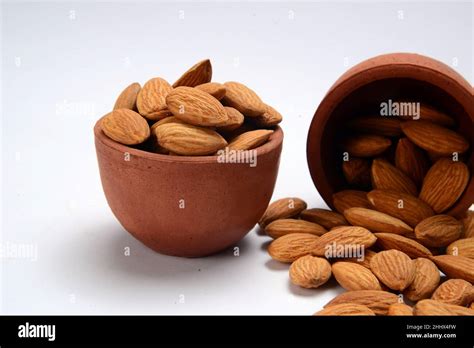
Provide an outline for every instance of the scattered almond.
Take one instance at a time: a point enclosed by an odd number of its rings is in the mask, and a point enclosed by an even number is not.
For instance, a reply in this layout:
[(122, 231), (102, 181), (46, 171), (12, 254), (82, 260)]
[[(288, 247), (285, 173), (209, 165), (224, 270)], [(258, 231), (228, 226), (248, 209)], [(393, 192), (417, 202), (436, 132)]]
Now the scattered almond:
[(278, 261), (288, 263), (294, 262), (294, 261), (303, 256), (310, 254), (315, 247), (318, 237), (314, 235), (305, 233), (291, 233), (293, 234), (288, 234), (276, 239), (271, 242), (268, 248), (268, 252), (272, 258)]
[(337, 211), (342, 214), (347, 209), (355, 207), (371, 208), (371, 204), (367, 198), (367, 193), (363, 191), (351, 190), (344, 190), (333, 194), (333, 203)]
[(338, 255), (338, 251), (343, 253), (352, 252), (356, 252), (358, 248), (367, 248), (375, 244), (376, 238), (370, 231), (362, 227), (346, 226), (328, 232), (319, 237), (315, 242), (311, 251), (314, 256), (324, 256), (327, 258), (333, 258), (344, 257), (347, 255)]
[(386, 251), (382, 251), (373, 257), (370, 263), (372, 272), (376, 275), (379, 280), (388, 287), (393, 290), (401, 291), (405, 289), (413, 282), (415, 275), (415, 266), (413, 261), (404, 253), (397, 250), (388, 250)]
[(262, 229), (271, 222), (280, 219), (294, 217), (300, 214), (307, 206), (306, 202), (298, 198), (294, 197), (290, 197), (288, 198), (283, 198), (273, 202), (268, 206), (264, 214), (260, 219), (258, 223)]
[(325, 309), (329, 309), (331, 306), (350, 303), (362, 305), (366, 306), (372, 310), (376, 315), (387, 315), (389, 306), (398, 302), (399, 297), (392, 293), (384, 291), (378, 290), (358, 290), (356, 291), (351, 291), (345, 292), (337, 296), (324, 306)]
[(294, 219), (280, 219), (272, 222), (265, 227), (265, 232), (271, 237), (275, 239), (287, 234), (294, 233), (307, 233), (320, 236), (328, 231), (325, 228), (315, 223), (307, 222), (309, 221)]
[(438, 255), (430, 258), (438, 267), (445, 275), (451, 278), (456, 278), (463, 279), (471, 283), (474, 283), (474, 260), (463, 256), (443, 255)]
[(456, 255), (468, 257), (469, 258), (474, 259), (474, 238), (466, 238), (464, 239), (459, 239), (455, 241), (448, 246), (446, 250), (446, 254), (453, 255), (458, 256)]
[(376, 233), (374, 234), (377, 238), (377, 244), (385, 250), (395, 249), (403, 252), (411, 258), (424, 257), (428, 257), (433, 255), (430, 250), (414, 240), (403, 236), (392, 233)]
[(372, 231), (379, 231), (400, 234), (404, 234), (414, 231), (411, 227), (401, 220), (375, 210), (355, 207), (356, 208), (351, 208), (344, 211), (344, 216), (352, 225), (364, 227)]
[(418, 224), (415, 229), (415, 235), (417, 240), (424, 245), (430, 247), (440, 247), (447, 246), (454, 241), (460, 238), (463, 226), (461, 222), (448, 215), (436, 215), (425, 219)]
[(474, 299), (474, 287), (468, 282), (462, 279), (449, 279), (440, 285), (434, 292), (431, 298), (437, 301), (460, 306), (466, 306), (470, 304)]
[(289, 272), (291, 282), (296, 285), (306, 288), (317, 288), (327, 282), (331, 276), (331, 266), (327, 260), (322, 258), (307, 255), (299, 258), (291, 264)]
[(387, 315), (391, 316), (413, 316), (413, 308), (403, 303), (396, 303), (389, 306)]
[(440, 281), (440, 273), (438, 269), (434, 263), (428, 259), (424, 258), (418, 258), (413, 261), (415, 266), (415, 274), (413, 282), (408, 286), (404, 292), (405, 297), (412, 301), (418, 301), (422, 299), (429, 298), (438, 285)]
[(465, 307), (454, 305), (448, 304), (441, 302), (429, 299), (419, 301), (414, 308), (414, 315), (419, 316), (456, 316), (460, 315), (465, 316), (470, 316), (474, 315), (474, 310)]
[(338, 226), (349, 225), (343, 215), (326, 209), (312, 208), (314, 209), (308, 209), (301, 212), (300, 217), (301, 219), (316, 223), (328, 229)]
[(323, 309), (319, 311), (314, 314), (316, 316), (375, 316), (375, 314), (368, 306), (352, 303), (342, 303), (340, 304), (332, 305)]
[(332, 264), (332, 271), (338, 283), (345, 289), (349, 291), (358, 290), (381, 290), (380, 284), (376, 276), (368, 269), (362, 266), (352, 262), (344, 262), (340, 261)]

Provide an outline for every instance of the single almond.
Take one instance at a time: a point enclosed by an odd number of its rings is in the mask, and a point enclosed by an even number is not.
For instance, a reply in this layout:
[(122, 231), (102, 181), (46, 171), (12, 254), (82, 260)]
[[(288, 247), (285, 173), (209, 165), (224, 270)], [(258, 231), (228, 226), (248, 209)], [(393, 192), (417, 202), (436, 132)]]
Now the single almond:
[(414, 240), (403, 236), (392, 233), (374, 233), (377, 238), (377, 244), (385, 250), (396, 249), (401, 251), (408, 255), (411, 258), (424, 257), (428, 257), (433, 255), (430, 250), (421, 244)]
[(265, 113), (266, 109), (265, 105), (255, 92), (246, 86), (240, 83), (236, 82), (227, 82), (223, 84), (226, 88), (226, 94), (222, 101), (224, 105), (233, 107), (239, 111), (246, 116), (250, 117), (254, 117), (259, 116)]
[(277, 200), (271, 203), (267, 208), (265, 212), (258, 222), (259, 226), (263, 229), (270, 223), (275, 220), (289, 218), (297, 216), (304, 210), (307, 206), (306, 202), (301, 199), (294, 197), (290, 197)]
[(448, 158), (442, 158), (435, 163), (429, 170), (424, 179), (419, 198), (431, 206), (433, 210), (437, 213), (445, 212), (449, 208), (457, 201), (464, 191), (470, 179), (469, 169), (463, 162), (453, 161)]
[(417, 188), (414, 182), (404, 173), (399, 169), (391, 164), (387, 161), (383, 159), (375, 159), (372, 163), (371, 171), (371, 175), (372, 185), (374, 189), (389, 190), (410, 194), (413, 196), (418, 196)]
[(228, 148), (231, 150), (248, 150), (253, 149), (267, 142), (269, 138), (274, 131), (272, 130), (261, 129), (257, 130), (246, 132), (236, 137), (229, 143)]
[(222, 84), (214, 82), (209, 82), (207, 83), (201, 84), (196, 86), (195, 88), (207, 93), (211, 95), (218, 100), (220, 100), (225, 96), (226, 90), (225, 86)]
[(397, 218), (405, 222), (411, 227), (415, 227), (418, 223), (427, 218), (434, 215), (434, 213), (430, 206), (418, 198), (406, 193), (386, 190), (373, 190), (367, 194), (367, 199), (376, 210)]
[(167, 106), (174, 116), (187, 123), (198, 126), (216, 126), (225, 123), (228, 119), (227, 112), (217, 99), (207, 93), (195, 88), (187, 87), (178, 87), (174, 89), (167, 95), (166, 100)]
[(348, 291), (341, 294), (336, 297), (324, 306), (324, 308), (328, 308), (332, 306), (341, 304), (346, 303), (352, 303), (366, 306), (372, 310), (376, 315), (387, 315), (389, 306), (398, 302), (399, 297), (392, 293), (386, 291), (376, 290), (357, 290), (355, 291)]
[(413, 316), (413, 308), (403, 303), (396, 303), (389, 306), (387, 315), (391, 316)]
[(129, 145), (135, 145), (144, 142), (150, 135), (150, 129), (145, 119), (139, 114), (129, 109), (117, 109), (109, 113), (103, 117), (100, 123), (103, 132), (110, 138), (122, 144)]
[(287, 234), (294, 233), (307, 233), (320, 236), (328, 231), (323, 227), (321, 225), (303, 220), (295, 219), (280, 219), (272, 222), (268, 224), (265, 228), (266, 234), (275, 239)]
[(463, 222), (464, 231), (463, 232), (463, 237), (466, 238), (474, 238), (474, 212), (472, 211), (468, 211), (466, 214), (466, 215), (462, 222)]
[(261, 115), (253, 118), (253, 121), (260, 127), (271, 127), (275, 126), (281, 122), (283, 118), (281, 114), (279, 112), (269, 105), (265, 104), (265, 112)]
[(440, 273), (437, 267), (433, 262), (426, 258), (418, 258), (413, 261), (415, 266), (415, 274), (413, 282), (409, 286), (404, 292), (404, 296), (410, 300), (415, 302), (425, 298), (429, 298), (438, 285), (440, 281)]
[(316, 223), (321, 225), (327, 229), (330, 229), (337, 226), (349, 225), (343, 215), (326, 209), (314, 208), (312, 209), (308, 209), (301, 212), (300, 217), (301, 219)]
[(420, 300), (415, 306), (414, 309), (414, 315), (419, 316), (470, 316), (474, 315), (474, 310), (465, 307), (454, 305), (449, 304), (434, 300), (430, 299)]
[(347, 209), (355, 207), (371, 208), (371, 204), (367, 198), (367, 193), (363, 191), (353, 190), (344, 190), (333, 194), (333, 204), (337, 211), (342, 214)]
[(415, 235), (417, 240), (424, 245), (428, 247), (443, 247), (447, 246), (456, 240), (460, 238), (462, 231), (462, 223), (448, 215), (436, 215), (425, 219), (418, 224), (415, 228)]
[(461, 154), (467, 151), (469, 147), (469, 142), (461, 135), (447, 128), (443, 127), (431, 122), (416, 120), (418, 121), (411, 121), (403, 122), (401, 126), (404, 134), (414, 143), (421, 148), (429, 152), (443, 156), (451, 156), (455, 153)]
[(389, 148), (391, 144), (391, 140), (382, 136), (374, 135), (366, 134), (368, 135), (357, 135), (349, 137), (343, 140), (341, 145), (343, 150), (347, 152), (352, 156), (361, 157), (373, 157), (379, 155)]
[[(316, 256), (324, 256), (328, 258), (347, 257), (346, 252), (351, 252), (364, 251), (364, 249), (371, 247), (376, 241), (376, 237), (368, 230), (362, 227), (350, 226), (345, 226), (329, 231), (318, 238), (313, 245), (312, 254)], [(339, 255), (339, 250), (343, 249), (343, 255)]]
[(228, 117), (226, 122), (224, 124), (220, 124), (218, 127), (219, 131), (229, 132), (234, 130), (238, 128), (243, 124), (244, 120), (244, 116), (237, 110), (231, 107), (224, 107)]
[(158, 140), (159, 145), (168, 150), (179, 155), (195, 156), (198, 155), (209, 155), (226, 146), (228, 144), (223, 137), (213, 130), (194, 126), (189, 124), (173, 122), (169, 122), (158, 126), (154, 130)]
[(380, 284), (376, 276), (368, 269), (362, 266), (352, 262), (344, 262), (340, 261), (332, 264), (332, 271), (338, 283), (345, 289), (349, 291), (360, 290), (381, 290)]
[(173, 88), (177, 87), (182, 86), (194, 87), (206, 83), (210, 82), (212, 78), (212, 67), (211, 63), (209, 59), (206, 59), (199, 62), (194, 65), (188, 70), (173, 84)]
[(312, 234), (302, 233), (291, 233), (283, 236), (272, 241), (268, 247), (268, 252), (271, 257), (276, 260), (281, 262), (288, 263), (294, 262), (294, 261), (303, 256), (311, 254), (311, 252), (314, 248), (319, 237)]
[(453, 255), (458, 256), (456, 255), (464, 256), (469, 258), (474, 259), (474, 237), (470, 238), (460, 239), (452, 243), (447, 247), (446, 254)]
[(349, 121), (347, 125), (349, 129), (359, 132), (364, 133), (372, 134), (389, 137), (397, 137), (401, 135), (401, 129), (400, 125), (401, 123), (400, 119), (381, 116), (366, 116), (362, 117), (359, 117)]
[(317, 288), (326, 283), (331, 278), (331, 266), (327, 260), (322, 258), (307, 255), (299, 258), (291, 264), (289, 271), (290, 280), (294, 284), (304, 288)]
[(369, 209), (356, 207), (345, 210), (344, 213), (345, 218), (354, 226), (361, 226), (373, 231), (378, 231), (390, 233), (403, 234), (409, 233), (413, 231), (411, 227), (401, 220), (381, 212)]
[(450, 304), (462, 306), (466, 306), (470, 304), (474, 299), (474, 287), (468, 282), (462, 279), (449, 279), (440, 285), (434, 292), (431, 298), (434, 300)]
[(120, 94), (116, 101), (114, 106), (114, 110), (119, 109), (129, 109), (137, 112), (137, 97), (141, 89), (141, 85), (135, 82), (126, 87)]
[(371, 183), (371, 163), (368, 159), (353, 157), (352, 155), (348, 160), (344, 160), (342, 164), (342, 170), (345, 178), (347, 182), (351, 185), (359, 187), (364, 188), (370, 187)]
[(323, 309), (319, 311), (314, 314), (316, 316), (375, 316), (375, 314), (368, 306), (352, 303), (340, 303), (342, 304), (332, 305)]
[(383, 284), (393, 290), (401, 291), (405, 289), (413, 282), (415, 275), (415, 266), (413, 261), (404, 253), (400, 251), (392, 249), (393, 250), (382, 251), (373, 257), (370, 263), (371, 265), (371, 270)]
[(154, 78), (145, 83), (145, 84), (138, 94), (136, 103), (139, 113), (144, 117), (150, 120), (157, 120), (166, 117), (167, 106), (166, 103), (166, 98), (168, 94), (172, 89), (172, 88), (167, 81), (161, 78)]
[(474, 283), (474, 260), (463, 256), (443, 255), (438, 255), (430, 258), (438, 267), (445, 275), (451, 278), (456, 278), (463, 279), (471, 283)]
[(405, 174), (412, 179), (417, 186), (421, 186), (423, 179), (427, 172), (429, 167), (429, 161), (426, 155), (422, 150), (417, 147), (407, 138), (400, 138), (397, 144), (395, 155), (395, 166), (399, 169)]

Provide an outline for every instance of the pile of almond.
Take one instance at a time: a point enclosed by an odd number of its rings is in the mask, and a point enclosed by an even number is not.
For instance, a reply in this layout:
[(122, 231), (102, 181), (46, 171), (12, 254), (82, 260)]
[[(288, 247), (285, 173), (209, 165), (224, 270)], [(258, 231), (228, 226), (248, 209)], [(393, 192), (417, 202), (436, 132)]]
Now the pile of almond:
[(253, 90), (238, 82), (227, 82), (223, 84), (212, 82), (212, 67), (209, 60), (202, 60), (186, 71), (172, 86), (161, 77), (150, 79), (142, 88), (139, 83), (130, 84), (119, 96), (112, 111), (101, 120), (101, 128), (108, 137), (122, 144), (129, 145), (137, 145), (141, 149), (162, 154), (193, 156), (206, 155), (214, 155), (219, 150), (226, 148), (230, 150), (247, 150), (255, 148), (265, 143), (273, 132), (272, 128), (282, 121), (282, 115), (269, 105), (265, 104)]

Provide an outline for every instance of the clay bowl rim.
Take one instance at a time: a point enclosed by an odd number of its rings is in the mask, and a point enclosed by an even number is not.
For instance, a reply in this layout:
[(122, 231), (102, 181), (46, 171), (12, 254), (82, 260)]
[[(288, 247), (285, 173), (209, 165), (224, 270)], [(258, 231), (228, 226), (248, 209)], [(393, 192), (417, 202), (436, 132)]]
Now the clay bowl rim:
[[(334, 210), (333, 195), (337, 191), (326, 178), (327, 174), (321, 162), (322, 158), (320, 145), (326, 124), (339, 102), (358, 89), (372, 82), (397, 77), (393, 75), (393, 68), (403, 72), (402, 77), (416, 79), (427, 82), (426, 75), (435, 76), (437, 81), (449, 81), (457, 92), (450, 93), (452, 97), (456, 98), (473, 122), (469, 107), (461, 102), (458, 98), (465, 93), (464, 78), (453, 70), (451, 74), (440, 72), (435, 69), (412, 62), (393, 62), (372, 66), (366, 65), (363, 69), (357, 70), (361, 66), (385, 57), (412, 56), (408, 58), (420, 58), (425, 61), (438, 62), (430, 57), (424, 56), (400, 53), (393, 53), (373, 57), (363, 61), (341, 75), (330, 88), (317, 107), (308, 130), (306, 147), (307, 163), (312, 181), (322, 198), (329, 207)], [(444, 214), (460, 216), (471, 206), (468, 204), (469, 196), (474, 190), (474, 180), (472, 177), (463, 194)], [(367, 72), (372, 73), (377, 72), (378, 78), (372, 78), (362, 83), (361, 82)], [(474, 149), (467, 161), (474, 161)], [(422, 71), (423, 76), (417, 75), (416, 71)], [(474, 166), (474, 162), (470, 164)]]
[[(96, 123), (94, 127), (94, 134), (96, 139), (106, 146), (122, 153), (127, 152), (134, 156), (153, 161), (162, 162), (189, 163), (217, 163), (216, 161), (217, 155), (209, 156), (210, 155), (202, 156), (183, 156), (159, 154), (138, 149), (119, 143), (105, 135), (100, 126), (100, 123), (103, 118), (102, 116)], [(277, 125), (266, 143), (251, 150), (256, 150), (257, 152), (256, 156), (258, 157), (274, 151), (282, 144), (284, 136), (282, 128)]]

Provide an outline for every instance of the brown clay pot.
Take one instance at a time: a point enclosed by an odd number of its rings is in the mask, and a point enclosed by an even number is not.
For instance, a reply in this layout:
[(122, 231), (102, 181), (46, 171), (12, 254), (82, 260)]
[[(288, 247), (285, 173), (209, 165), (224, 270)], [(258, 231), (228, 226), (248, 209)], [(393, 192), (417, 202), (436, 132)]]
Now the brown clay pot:
[[(283, 131), (278, 127), (267, 143), (257, 148), (257, 165), (253, 168), (247, 163), (217, 163), (217, 156), (192, 157), (160, 155), (128, 147), (110, 139), (100, 130), (99, 121), (94, 128), (96, 149), (102, 184), (107, 201), (113, 213), (126, 230), (147, 246), (160, 253), (177, 256), (196, 257), (212, 254), (234, 245), (250, 231), (265, 211), (273, 192), (278, 170), (283, 138)], [(126, 153), (130, 153), (130, 161), (125, 160)]]
[[(349, 70), (339, 78), (326, 94), (315, 113), (309, 130), (307, 142), (307, 160), (313, 181), (321, 196), (330, 207), (334, 209), (332, 198), (333, 193), (346, 188), (341, 166), (341, 151), (339, 146), (341, 126), (348, 118), (380, 112), (372, 108), (389, 99), (414, 99), (422, 103), (431, 104), (455, 118), (458, 124), (457, 131), (463, 134), (470, 142), (471, 146), (467, 155), (469, 168), (472, 174), (474, 170), (473, 158), (474, 136), (474, 105), (473, 88), (462, 76), (443, 63), (421, 55), (405, 53), (394, 53), (380, 56), (364, 61)], [(454, 216), (462, 216), (474, 201), (474, 180), (471, 179), (466, 190), (457, 202), (447, 213)]]

